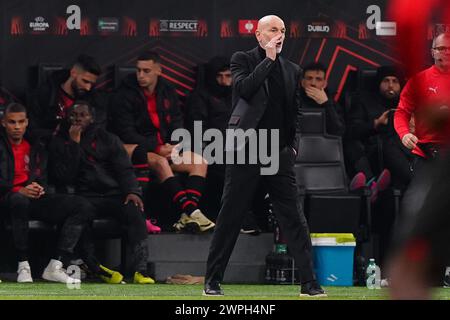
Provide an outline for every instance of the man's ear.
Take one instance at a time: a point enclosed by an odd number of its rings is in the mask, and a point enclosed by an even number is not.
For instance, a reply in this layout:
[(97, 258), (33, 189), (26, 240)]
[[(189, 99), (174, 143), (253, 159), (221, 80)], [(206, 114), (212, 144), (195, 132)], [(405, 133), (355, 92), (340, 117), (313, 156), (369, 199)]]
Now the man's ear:
[(70, 70), (70, 77), (73, 79), (75, 79), (79, 72), (76, 68), (77, 67), (72, 67)]
[(255, 36), (258, 42), (259, 43), (260, 43), (260, 39), (259, 39), (261, 35), (261, 32), (258, 30), (255, 31)]
[(328, 84), (327, 80), (325, 79), (324, 81), (324, 85), (323, 89), (326, 89)]
[(160, 63), (159, 63), (155, 65), (157, 66), (157, 68), (156, 72), (158, 76), (161, 76), (162, 74), (162, 67)]

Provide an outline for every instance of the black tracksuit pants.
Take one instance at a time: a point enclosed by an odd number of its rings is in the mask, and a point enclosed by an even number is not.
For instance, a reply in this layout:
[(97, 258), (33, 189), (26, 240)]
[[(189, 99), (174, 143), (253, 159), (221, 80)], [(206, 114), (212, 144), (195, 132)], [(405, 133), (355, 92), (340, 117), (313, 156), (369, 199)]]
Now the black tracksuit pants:
[(29, 228), (28, 223), (30, 219), (37, 219), (61, 226), (56, 256), (65, 255), (70, 255), (73, 251), (79, 240), (85, 227), (92, 221), (93, 217), (91, 212), (84, 202), (82, 198), (76, 196), (66, 195), (45, 195), (39, 199), (31, 199), (19, 193), (9, 193), (0, 200), (0, 207), (9, 214), (12, 226), (13, 237), (18, 261), (27, 261), (29, 258)]
[(358, 140), (346, 140), (344, 143), (344, 149), (346, 161), (348, 162), (349, 172), (350, 176), (354, 176), (357, 172), (363, 172), (368, 180), (379, 174), (380, 169), (379, 166), (378, 148), (377, 144), (364, 144)]
[[(135, 271), (146, 272), (148, 260), (147, 233), (145, 215), (134, 203), (130, 202), (125, 206), (123, 196), (94, 197), (88, 196), (83, 196), (84, 202), (90, 212), (92, 212), (95, 218), (110, 217), (117, 219), (126, 229), (128, 242), (133, 247), (133, 266)], [(82, 250), (82, 257), (91, 269), (96, 270), (98, 263), (95, 257), (92, 233), (92, 229), (88, 228), (86, 232), (83, 236), (81, 248)]]
[(437, 159), (425, 159), (417, 157), (414, 169), (414, 176), (402, 200), (400, 215), (395, 234), (395, 245), (392, 249), (392, 251), (400, 249), (409, 243), (410, 244), (415, 240), (426, 240), (428, 243), (427, 260), (433, 270), (440, 272), (435, 274), (442, 274), (441, 267), (450, 265), (450, 251), (449, 247), (450, 235), (450, 217), (449, 213), (450, 207), (450, 197), (448, 196), (450, 185), (450, 154), (446, 153)]

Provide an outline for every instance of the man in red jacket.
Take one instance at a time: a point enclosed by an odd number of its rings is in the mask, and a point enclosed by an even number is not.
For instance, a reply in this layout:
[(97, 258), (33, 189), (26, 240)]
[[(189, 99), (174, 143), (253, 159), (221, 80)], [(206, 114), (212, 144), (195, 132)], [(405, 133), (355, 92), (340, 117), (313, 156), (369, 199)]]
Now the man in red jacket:
[[(399, 105), (394, 116), (394, 126), (404, 146), (411, 150), (415, 157), (410, 164), (413, 177), (403, 197), (401, 211), (402, 222), (401, 227), (407, 234), (408, 225), (414, 220), (423, 204), (433, 181), (430, 173), (435, 165), (434, 159), (442, 152), (442, 148), (446, 146), (450, 132), (450, 34), (439, 34), (433, 41), (431, 51), (435, 64), (429, 68), (415, 75), (407, 82), (401, 95)], [(415, 127), (414, 134), (410, 130), (410, 119), (414, 115)]]
[[(443, 33), (437, 36), (433, 41), (431, 52), (435, 64), (429, 68), (421, 72), (408, 81), (401, 95), (400, 102), (394, 118), (394, 122), (395, 128), (400, 137), (402, 143), (414, 153), (422, 158), (428, 158), (444, 144), (450, 132), (450, 112), (449, 108), (450, 104), (450, 34)], [(409, 127), (410, 120), (412, 115), (414, 115), (415, 123), (415, 133), (411, 133)]]
[[(404, 145), (411, 150), (416, 157), (410, 167), (414, 174), (413, 179), (403, 197), (398, 228), (395, 234), (396, 238), (390, 270), (392, 281), (391, 295), (395, 298), (407, 298), (430, 297), (429, 283), (425, 276), (431, 264), (438, 264), (436, 268), (442, 268), (448, 255), (447, 250), (440, 244), (449, 243), (440, 239), (449, 235), (446, 226), (448, 226), (445, 193), (448, 189), (445, 182), (448, 172), (448, 156), (441, 156), (448, 145), (450, 129), (450, 34), (440, 34), (433, 41), (431, 52), (435, 64), (411, 78), (406, 85), (401, 95), (400, 102), (394, 117), (394, 126)], [(409, 122), (413, 114), (415, 122), (415, 133), (410, 132)], [(401, 272), (411, 265), (415, 266), (405, 274)]]

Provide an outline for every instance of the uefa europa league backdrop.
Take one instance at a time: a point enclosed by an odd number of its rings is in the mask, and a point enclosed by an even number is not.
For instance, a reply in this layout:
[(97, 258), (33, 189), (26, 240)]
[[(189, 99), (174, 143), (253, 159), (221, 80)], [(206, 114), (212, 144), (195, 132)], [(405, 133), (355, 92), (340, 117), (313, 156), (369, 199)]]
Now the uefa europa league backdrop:
[[(188, 94), (195, 85), (194, 65), (205, 62), (215, 54), (229, 55), (238, 50), (246, 50), (255, 46), (254, 32), (258, 18), (267, 14), (276, 14), (284, 19), (287, 29), (287, 35), (283, 52), (284, 56), (301, 65), (313, 61), (320, 61), (329, 67), (328, 76), (330, 92), (336, 92), (336, 99), (341, 94), (349, 73), (357, 68), (368, 68), (398, 62), (392, 52), (392, 36), (395, 32), (386, 20), (387, 0), (183, 0), (87, 0), (83, 1), (51, 0), (1, 0), (0, 49), (0, 84), (22, 98), (26, 89), (37, 84), (29, 71), (41, 63), (67, 64), (81, 52), (96, 56), (105, 71), (98, 86), (107, 88), (113, 85), (111, 67), (115, 65), (129, 65), (142, 49), (155, 49), (162, 55), (164, 77), (172, 82), (181, 96)], [(376, 21), (388, 23), (385, 30), (375, 30)]]

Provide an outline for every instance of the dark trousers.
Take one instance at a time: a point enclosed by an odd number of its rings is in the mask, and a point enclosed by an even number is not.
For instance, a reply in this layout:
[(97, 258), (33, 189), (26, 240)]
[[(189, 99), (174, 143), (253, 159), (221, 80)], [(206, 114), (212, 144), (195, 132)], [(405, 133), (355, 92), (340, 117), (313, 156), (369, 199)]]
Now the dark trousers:
[(61, 229), (57, 245), (57, 256), (62, 255), (68, 255), (72, 253), (80, 238), (85, 227), (89, 224), (93, 217), (89, 209), (81, 198), (75, 196), (61, 195), (46, 195), (39, 199), (31, 199), (19, 193), (8, 193), (4, 198), (0, 200), (0, 207), (5, 208), (9, 215), (11, 220), (13, 237), (18, 261), (25, 261), (29, 259), (29, 228), (28, 223), (30, 219), (38, 219), (49, 223), (61, 225)]
[(225, 270), (239, 234), (245, 215), (250, 207), (259, 182), (265, 183), (274, 207), (275, 214), (288, 246), (290, 254), (294, 257), (295, 262), (299, 269), (302, 284), (315, 279), (311, 251), (312, 247), (308, 228), (299, 196), (295, 173), (293, 169), (295, 156), (293, 150), (285, 147), (280, 153), (280, 165), (278, 173), (272, 176), (260, 176), (260, 165), (226, 165), (225, 184), (222, 199), (222, 206), (217, 221), (208, 257), (205, 283), (223, 280)]
[(410, 226), (410, 232), (411, 238), (424, 238), (428, 240), (430, 245), (430, 254), (432, 262), (438, 265), (450, 266), (450, 249), (449, 245), (450, 241), (450, 198), (448, 195), (450, 188), (450, 155), (448, 151), (439, 158), (427, 161), (422, 170), (429, 176), (428, 185), (426, 186), (427, 192), (423, 204), (414, 220), (414, 224)]
[[(128, 242), (133, 247), (133, 266), (136, 271), (146, 271), (147, 267), (148, 250), (146, 241), (147, 235), (145, 217), (145, 213), (140, 210), (134, 203), (130, 202), (125, 206), (123, 196), (113, 196), (111, 197), (83, 197), (85, 204), (96, 218), (109, 217), (117, 219), (126, 229)], [(83, 258), (91, 269), (95, 270), (99, 267), (94, 251), (92, 229), (88, 228), (83, 236), (81, 249)]]
[(348, 164), (349, 171), (349, 175), (353, 177), (357, 172), (363, 172), (368, 179), (372, 178), (380, 172), (380, 165), (379, 160), (378, 146), (376, 143), (372, 144), (365, 144), (358, 140), (346, 140), (344, 143), (344, 149), (346, 161)]
[[(208, 217), (216, 222), (220, 209), (225, 177), (225, 169), (226, 165), (222, 164), (213, 164), (208, 166), (208, 174), (206, 178), (206, 190), (203, 203), (202, 204)], [(268, 225), (267, 210), (265, 200), (264, 200), (267, 193), (263, 185), (260, 183), (256, 192), (250, 209), (251, 209), (253, 219), (257, 222), (258, 226), (267, 229)]]
[(205, 209), (204, 213), (206, 212), (207, 216), (215, 221), (220, 210), (221, 196), (223, 192), (224, 181), (225, 171), (225, 165), (221, 164), (212, 164), (208, 166), (208, 173), (206, 179), (206, 187), (204, 199), (203, 203), (200, 204)]
[(410, 150), (406, 149), (397, 138), (391, 137), (388, 139), (383, 140), (383, 158), (385, 167), (390, 170), (392, 177), (392, 182), (394, 186), (401, 189), (405, 189), (411, 181), (413, 174), (411, 163), (415, 157)]
[(400, 211), (397, 223), (397, 228), (395, 236), (395, 245), (402, 243), (410, 235), (417, 224), (416, 220), (424, 204), (426, 199), (429, 195), (430, 191), (435, 179), (439, 176), (436, 165), (438, 161), (430, 159), (426, 159), (418, 156), (416, 156), (411, 163), (411, 169), (413, 173), (413, 177), (402, 198), (400, 206)]
[(395, 240), (395, 246), (393, 250), (399, 249), (411, 240), (418, 239), (423, 239), (429, 242), (429, 252), (428, 261), (433, 268), (439, 268), (443, 266), (450, 265), (450, 251), (449, 247), (450, 235), (450, 217), (449, 213), (450, 207), (450, 198), (448, 194), (450, 186), (450, 155), (448, 153), (437, 159), (425, 159), (418, 157), (415, 162), (414, 171), (414, 176), (402, 200), (400, 215), (397, 227)]

